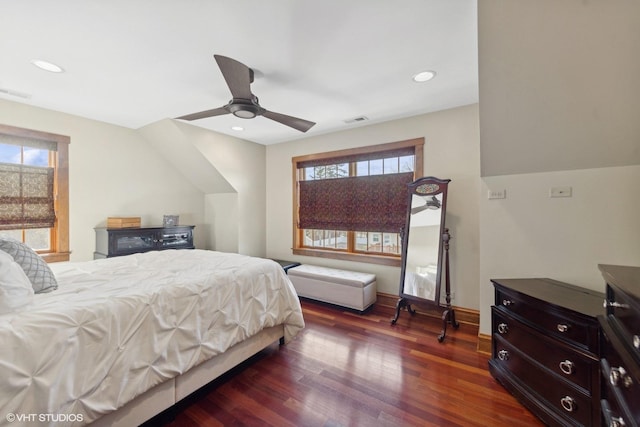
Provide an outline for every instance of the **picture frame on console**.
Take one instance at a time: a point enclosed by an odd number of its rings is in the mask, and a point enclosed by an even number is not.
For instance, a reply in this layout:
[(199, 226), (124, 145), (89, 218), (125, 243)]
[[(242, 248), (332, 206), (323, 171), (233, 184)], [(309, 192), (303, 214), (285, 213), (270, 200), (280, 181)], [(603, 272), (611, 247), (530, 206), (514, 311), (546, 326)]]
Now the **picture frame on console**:
[(163, 226), (166, 227), (175, 226), (179, 225), (179, 215), (163, 215)]

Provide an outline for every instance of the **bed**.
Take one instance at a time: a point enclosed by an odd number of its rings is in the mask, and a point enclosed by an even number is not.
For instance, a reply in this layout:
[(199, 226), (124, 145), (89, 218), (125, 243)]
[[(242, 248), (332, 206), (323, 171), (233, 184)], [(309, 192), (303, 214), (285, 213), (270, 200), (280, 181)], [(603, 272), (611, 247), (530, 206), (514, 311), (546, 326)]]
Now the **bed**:
[(0, 425), (21, 425), (20, 421), (35, 421), (41, 426), (119, 425), (126, 426), (137, 425), (174, 404), (264, 348), (278, 341), (285, 343), (294, 338), (304, 326), (299, 300), (291, 283), (278, 263), (266, 259), (197, 249), (193, 250), (167, 250), (85, 262), (56, 263), (49, 265), (57, 282), (57, 289), (33, 295), (31, 302), (25, 306), (0, 315)]
[(431, 264), (425, 267), (416, 267), (416, 272), (410, 271), (408, 268), (405, 273), (404, 289), (403, 293), (434, 301), (435, 295), (437, 273), (437, 267), (435, 264)]

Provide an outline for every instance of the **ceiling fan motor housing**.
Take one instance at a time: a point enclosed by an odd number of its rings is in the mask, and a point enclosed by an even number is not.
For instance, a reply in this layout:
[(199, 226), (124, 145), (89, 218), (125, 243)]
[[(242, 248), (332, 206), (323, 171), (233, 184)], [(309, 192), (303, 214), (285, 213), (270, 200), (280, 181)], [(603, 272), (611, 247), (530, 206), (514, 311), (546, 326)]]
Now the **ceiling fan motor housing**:
[(235, 98), (229, 102), (228, 109), (233, 115), (237, 117), (246, 119), (250, 119), (262, 114), (263, 110), (257, 103), (257, 97), (252, 100), (242, 99)]

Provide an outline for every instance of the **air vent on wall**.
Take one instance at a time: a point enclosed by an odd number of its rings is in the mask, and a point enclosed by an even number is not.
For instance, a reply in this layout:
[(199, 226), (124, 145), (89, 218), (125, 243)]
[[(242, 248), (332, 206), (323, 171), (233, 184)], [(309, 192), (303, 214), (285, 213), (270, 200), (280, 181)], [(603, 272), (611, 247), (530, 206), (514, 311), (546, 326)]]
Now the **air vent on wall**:
[(348, 124), (353, 123), (365, 121), (366, 121), (369, 119), (365, 116), (360, 116), (354, 118), (345, 120), (344, 122)]
[(22, 98), (27, 99), (31, 98), (31, 95), (29, 94), (1, 87), (0, 88), (0, 94), (5, 94)]

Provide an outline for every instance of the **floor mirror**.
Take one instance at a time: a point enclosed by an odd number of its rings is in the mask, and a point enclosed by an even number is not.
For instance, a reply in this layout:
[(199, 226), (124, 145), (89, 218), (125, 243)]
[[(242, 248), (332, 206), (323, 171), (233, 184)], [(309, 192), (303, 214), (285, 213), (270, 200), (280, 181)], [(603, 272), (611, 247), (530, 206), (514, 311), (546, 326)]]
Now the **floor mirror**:
[(403, 308), (413, 316), (417, 311), (413, 307), (442, 310), (443, 327), (437, 341), (442, 342), (446, 335), (447, 325), (451, 324), (456, 329), (459, 325), (455, 319), (455, 312), (451, 305), (451, 296), (449, 266), (449, 248), (451, 236), (445, 223), (447, 198), (449, 179), (441, 179), (433, 177), (422, 177), (408, 184), (407, 194), (408, 200), (406, 222), (401, 234), (402, 242), (401, 269), (399, 293), (400, 297), (396, 305), (395, 317), (391, 321), (392, 325), (396, 323)]

